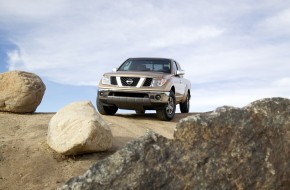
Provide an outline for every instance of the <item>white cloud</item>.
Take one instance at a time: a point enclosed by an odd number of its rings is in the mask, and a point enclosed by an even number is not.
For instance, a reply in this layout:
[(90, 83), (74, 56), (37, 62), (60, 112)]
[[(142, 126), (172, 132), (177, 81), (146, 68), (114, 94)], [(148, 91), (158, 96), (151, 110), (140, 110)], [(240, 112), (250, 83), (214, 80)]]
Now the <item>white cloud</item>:
[(261, 81), (244, 81), (224, 83), (223, 84), (219, 83), (211, 84), (210, 87), (205, 85), (203, 89), (202, 85), (197, 87), (193, 84), (193, 91), (191, 101), (191, 110), (208, 111), (214, 110), (215, 108), (226, 105), (231, 106), (239, 107), (243, 107), (253, 101), (260, 99), (274, 97), (280, 97), (289, 98), (290, 92), (289, 78), (288, 78), (273, 82), (273, 84)]
[(8, 54), (7, 55), (9, 60), (8, 65), (8, 69), (11, 70), (24, 70), (25, 68), (25, 66), (24, 66), (20, 51), (16, 50), (15, 50), (8, 52)]
[[(29, 19), (36, 20), (40, 18), (49, 17), (53, 16), (52, 15), (52, 14), (57, 13), (64, 8), (64, 6), (69, 2), (66, 0), (51, 0), (47, 1), (43, 0), (27, 0), (23, 1), (19, 0), (11, 0), (7, 1), (5, 0), (1, 0), (0, 3), (1, 3), (0, 10), (0, 16), (6, 17), (4, 16), (6, 16), (15, 21), (22, 18), (24, 19), (21, 21), (25, 21), (25, 19)], [(12, 17), (9, 16), (14, 16)]]
[[(133, 1), (127, 1), (117, 6), (115, 3), (94, 2), (90, 5), (85, 4), (82, 8), (77, 8), (81, 5), (77, 3), (71, 5), (65, 1), (55, 4), (55, 10), (50, 3), (45, 13), (37, 12), (36, 7), (42, 8), (46, 6), (46, 3), (40, 3), (36, 5), (31, 5), (31, 13), (27, 14), (27, 9), (17, 11), (15, 6), (11, 7), (7, 6), (10, 11), (6, 11), (7, 14), (17, 15), (21, 15), (29, 21), (34, 19), (29, 16), (42, 17), (45, 22), (33, 24), (29, 30), (24, 30), (22, 35), (17, 34), (11, 35), (12, 40), (21, 50), (21, 55), (23, 63), (27, 70), (43, 73), (41, 74), (56, 82), (71, 84), (92, 84), (95, 80), (95, 75), (99, 76), (105, 71), (112, 70), (108, 68), (117, 66), (128, 57), (137, 56), (167, 56), (168, 52), (163, 54), (157, 52), (164, 48), (173, 48), (177, 46), (189, 45), (204, 40), (209, 40), (219, 36), (223, 33), (223, 29), (210, 25), (204, 25), (201, 27), (196, 27), (194, 23), (188, 26), (176, 19), (173, 23), (170, 21), (182, 16), (182, 12), (173, 10), (172, 3), (167, 7), (155, 7), (154, 4), (144, 1), (137, 4)], [(168, 57), (175, 57), (176, 53), (172, 53)], [(12, 66), (14, 60), (10, 60)]]
[(273, 82), (273, 85), (277, 87), (282, 87), (288, 89), (286, 90), (290, 90), (290, 77), (284, 77), (286, 78), (282, 78)]
[(275, 14), (270, 16), (258, 24), (259, 30), (257, 31), (265, 33), (269, 33), (273, 35), (278, 35), (275, 37), (278, 37), (280, 35), (285, 35), (290, 36), (290, 8), (288, 7), (286, 7), (286, 9), (279, 12)]
[(0, 0), (0, 31), (4, 31), (9, 34), (9, 40), (19, 47), (8, 53), (9, 61), (9, 69), (21, 69), (35, 72), (45, 78), (58, 83), (77, 85), (96, 85), (102, 74), (121, 64), (128, 57), (146, 56), (175, 58), (186, 71), (186, 77), (192, 81), (195, 99), (201, 104), (211, 103), (211, 105), (228, 104), (240, 105), (254, 98), (270, 95), (281, 95), (290, 97), (290, 92), (284, 89), (288, 84), (288, 78), (290, 67), (290, 58), (289, 51), (290, 47), (289, 30), (290, 3), (282, 0), (250, 1), (232, 1), (224, 0), (214, 3), (210, 1), (140, 1), (126, 0), (119, 3), (107, 1), (74, 1), (62, 0), (42, 1)]
[(197, 42), (201, 40), (209, 40), (213, 38), (217, 37), (223, 34), (223, 29), (218, 28), (216, 27), (206, 26), (202, 26), (199, 28), (184, 27), (176, 28), (171, 28), (173, 29), (166, 32), (165, 33), (164, 31), (165, 35), (160, 36), (156, 39), (151, 39), (149, 45), (153, 47), (154, 48), (164, 48), (173, 46), (184, 45), (192, 44)]

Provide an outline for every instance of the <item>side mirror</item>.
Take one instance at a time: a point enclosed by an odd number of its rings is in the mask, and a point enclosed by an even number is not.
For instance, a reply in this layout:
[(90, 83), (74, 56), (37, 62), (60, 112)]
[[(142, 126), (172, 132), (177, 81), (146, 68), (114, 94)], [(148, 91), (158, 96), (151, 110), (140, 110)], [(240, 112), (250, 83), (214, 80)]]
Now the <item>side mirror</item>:
[(117, 68), (113, 68), (112, 72), (113, 70), (113, 72), (117, 72)]
[(176, 73), (176, 75), (184, 75), (185, 74), (184, 70), (177, 70)]

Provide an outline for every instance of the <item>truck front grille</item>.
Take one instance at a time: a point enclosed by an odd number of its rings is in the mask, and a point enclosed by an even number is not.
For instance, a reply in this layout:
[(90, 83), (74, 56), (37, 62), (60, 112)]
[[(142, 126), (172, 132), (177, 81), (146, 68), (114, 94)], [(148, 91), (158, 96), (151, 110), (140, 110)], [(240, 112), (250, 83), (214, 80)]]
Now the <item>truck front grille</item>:
[(146, 78), (145, 82), (144, 82), (143, 86), (146, 86), (147, 87), (151, 85), (153, 79), (151, 78)]
[(120, 79), (123, 87), (124, 86), (137, 86), (138, 83), (140, 79), (139, 77), (120, 77)]

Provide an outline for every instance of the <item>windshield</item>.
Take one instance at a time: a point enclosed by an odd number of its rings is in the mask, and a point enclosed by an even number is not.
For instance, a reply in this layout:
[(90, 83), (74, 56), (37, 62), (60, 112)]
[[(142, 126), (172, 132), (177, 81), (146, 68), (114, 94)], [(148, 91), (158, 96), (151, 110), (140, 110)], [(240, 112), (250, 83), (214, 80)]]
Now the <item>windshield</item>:
[(145, 71), (169, 73), (171, 73), (170, 60), (164, 59), (128, 59), (128, 60), (124, 62), (118, 70), (119, 71)]

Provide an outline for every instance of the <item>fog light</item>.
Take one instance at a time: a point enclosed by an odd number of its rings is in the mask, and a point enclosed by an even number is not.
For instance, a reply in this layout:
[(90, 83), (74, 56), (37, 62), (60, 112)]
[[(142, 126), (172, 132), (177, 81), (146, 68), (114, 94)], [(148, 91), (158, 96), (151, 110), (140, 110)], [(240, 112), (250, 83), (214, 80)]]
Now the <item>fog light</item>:
[(100, 96), (104, 96), (104, 92), (100, 92)]
[(156, 95), (155, 98), (156, 100), (160, 100), (161, 98), (161, 96), (160, 95)]

